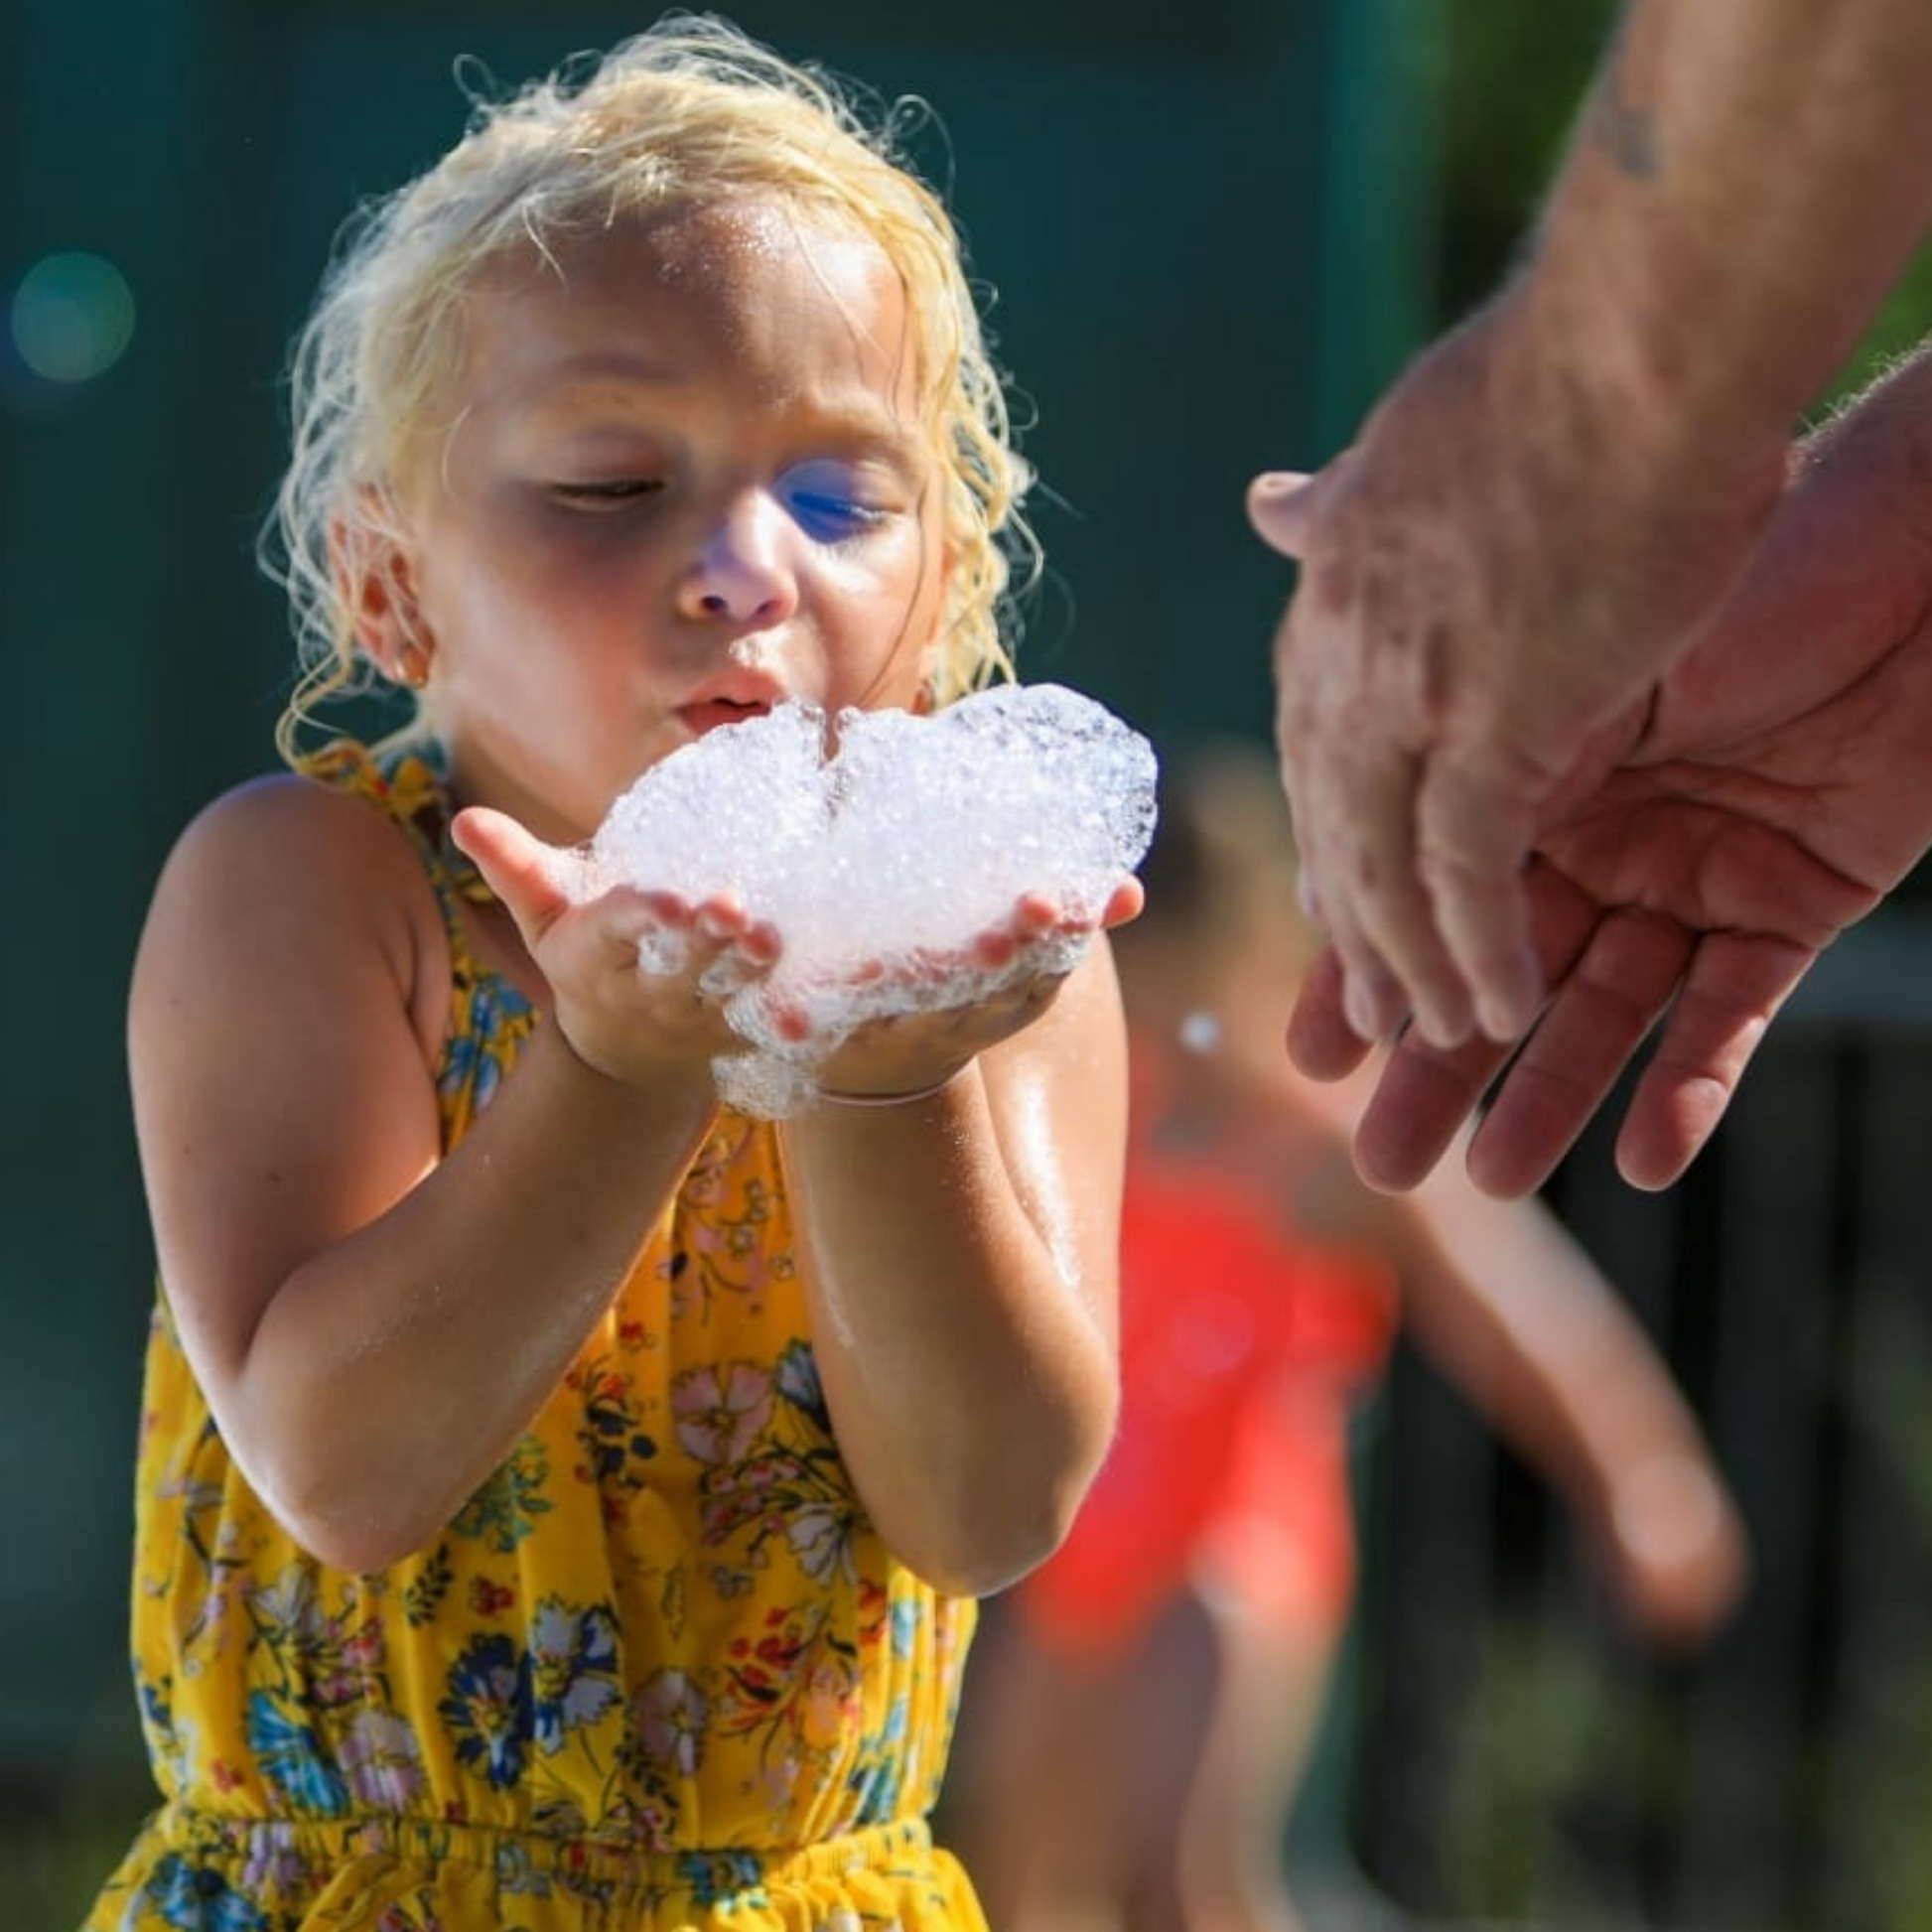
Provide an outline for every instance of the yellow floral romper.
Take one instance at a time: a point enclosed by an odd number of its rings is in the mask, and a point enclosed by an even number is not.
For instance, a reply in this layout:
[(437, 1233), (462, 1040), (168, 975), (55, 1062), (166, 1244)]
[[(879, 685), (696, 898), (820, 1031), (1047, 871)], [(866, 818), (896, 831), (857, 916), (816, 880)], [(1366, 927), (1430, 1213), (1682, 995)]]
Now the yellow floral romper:
[[(138, 1475), (132, 1658), (150, 1755), (164, 1799), (86, 1920), (89, 1932), (657, 1932), (690, 1926), (735, 1932), (981, 1932), (985, 1920), (963, 1874), (924, 1823), (943, 1769), (975, 1605), (937, 1594), (893, 1559), (862, 1511), (830, 1429), (791, 1256), (791, 1219), (769, 1125), (725, 1113), (608, 1315), (510, 1456), (428, 1547), (382, 1573), (351, 1575), (312, 1561), (274, 1520), (229, 1459), (159, 1298), (148, 1355)], [(464, 934), (465, 866), (443, 835), (447, 806), (432, 746), (383, 757), (344, 743), (316, 756), (309, 775), (363, 795), (389, 813), (420, 850), (444, 909), (455, 964), (450, 1035), (438, 1074), (445, 1148), (458, 1142), (514, 1061), (536, 1019), (516, 989), (479, 967)]]

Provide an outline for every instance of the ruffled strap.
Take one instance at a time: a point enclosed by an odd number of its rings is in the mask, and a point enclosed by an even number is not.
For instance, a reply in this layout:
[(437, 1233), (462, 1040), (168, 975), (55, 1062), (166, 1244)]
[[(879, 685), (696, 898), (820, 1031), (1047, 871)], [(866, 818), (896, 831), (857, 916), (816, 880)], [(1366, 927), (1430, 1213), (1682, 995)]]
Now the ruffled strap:
[(404, 741), (379, 757), (357, 741), (342, 739), (304, 757), (297, 768), (302, 775), (374, 804), (401, 830), (418, 853), (438, 900), (449, 939), (453, 967), (460, 980), (475, 981), (480, 975), (462, 912), (463, 902), (491, 903), (493, 896), (471, 860), (456, 847), (449, 830), (453, 814), (443, 749), (433, 740)]

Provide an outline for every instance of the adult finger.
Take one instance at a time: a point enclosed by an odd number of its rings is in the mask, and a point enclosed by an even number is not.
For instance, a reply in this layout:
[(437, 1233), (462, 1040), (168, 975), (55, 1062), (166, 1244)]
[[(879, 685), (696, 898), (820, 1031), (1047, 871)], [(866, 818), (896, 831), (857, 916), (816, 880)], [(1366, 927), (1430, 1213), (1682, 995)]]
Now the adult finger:
[(1617, 1169), (1628, 1184), (1653, 1191), (1679, 1179), (1718, 1126), (1769, 1023), (1818, 955), (1814, 949), (1769, 938), (1717, 934), (1703, 940), (1654, 1051), (1632, 1094), (1616, 1143)]
[(1678, 922), (1636, 909), (1616, 909), (1600, 919), (1575, 966), (1556, 983), (1549, 1005), (1506, 1075), (1468, 1150), (1468, 1173), (1481, 1191), (1506, 1199), (1526, 1194), (1540, 1186), (1598, 1110), (1617, 1078), (1680, 989), (1693, 955), (1693, 938)]
[(1321, 744), (1311, 725), (1299, 728), (1307, 759), (1297, 756), (1285, 722), (1283, 762), (1305, 868), (1344, 973), (1343, 1003), (1349, 1026), (1364, 1038), (1389, 1037), (1411, 1015), (1427, 1036), (1442, 1046), (1455, 1045), (1471, 1032), (1474, 1012), (1467, 988), (1440, 933), (1428, 883), (1419, 870), (1414, 835), (1419, 761), (1399, 744), (1376, 740)]
[(1473, 1108), (1510, 1054), (1512, 1044), (1477, 1035), (1453, 1047), (1439, 1047), (1412, 1031), (1396, 1043), (1359, 1120), (1353, 1142), (1355, 1171), (1368, 1185), (1384, 1192), (1408, 1192), (1428, 1176), (1460, 1134)]
[[(1437, 1166), (1519, 1043), (1477, 1036), (1451, 1048), (1441, 1047), (1413, 1027), (1395, 1044), (1356, 1132), (1355, 1167), (1367, 1182), (1385, 1191), (1404, 1191), (1417, 1185)], [(1539, 866), (1527, 874), (1537, 954), (1543, 974), (1556, 984), (1568, 977), (1589, 943), (1600, 913), (1596, 902), (1554, 869)]]
[(1467, 759), (1438, 754), (1425, 768), (1418, 792), (1418, 870), (1426, 884), (1444, 951), (1468, 995), (1476, 1025), (1494, 1040), (1521, 1038), (1532, 1023), (1543, 999), (1543, 978), (1532, 934), (1525, 872), (1529, 838), (1527, 805), (1507, 786), (1485, 775)]
[(1293, 1065), (1311, 1078), (1324, 1082), (1342, 1079), (1354, 1071), (1371, 1050), (1374, 1040), (1359, 1034), (1348, 1024), (1344, 1003), (1344, 972), (1338, 955), (1331, 946), (1324, 946), (1303, 979), (1289, 1017), (1284, 1042)]

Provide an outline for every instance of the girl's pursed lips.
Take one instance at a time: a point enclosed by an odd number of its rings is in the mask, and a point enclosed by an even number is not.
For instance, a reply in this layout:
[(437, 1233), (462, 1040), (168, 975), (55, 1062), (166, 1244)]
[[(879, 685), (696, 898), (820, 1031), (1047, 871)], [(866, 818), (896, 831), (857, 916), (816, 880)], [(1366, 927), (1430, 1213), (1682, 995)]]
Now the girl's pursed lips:
[(767, 714), (774, 706), (785, 701), (790, 694), (772, 678), (742, 670), (701, 690), (675, 708), (677, 717), (695, 734)]

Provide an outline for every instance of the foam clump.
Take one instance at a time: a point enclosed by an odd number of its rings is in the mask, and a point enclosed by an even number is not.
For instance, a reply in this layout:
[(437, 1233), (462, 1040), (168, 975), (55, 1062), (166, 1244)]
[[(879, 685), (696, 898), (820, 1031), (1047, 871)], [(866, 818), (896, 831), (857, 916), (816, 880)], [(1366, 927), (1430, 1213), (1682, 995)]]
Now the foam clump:
[[(738, 983), (720, 976), (705, 985), (750, 1050), (714, 1063), (724, 1099), (749, 1114), (782, 1118), (816, 1096), (818, 1066), (857, 1027), (879, 1017), (962, 1006), (1039, 971), (1068, 971), (1091, 942), (1091, 931), (1040, 939), (1000, 968), (973, 961), (972, 941), (1007, 924), (1023, 895), (1043, 894), (1074, 918), (1096, 920), (1115, 887), (1144, 857), (1155, 826), (1156, 759), (1148, 741), (1096, 702), (1059, 685), (995, 686), (927, 717), (897, 710), (840, 712), (829, 734), (823, 710), (799, 701), (711, 733), (653, 765), (614, 805), (592, 843), (584, 886), (667, 890), (692, 900), (729, 891), (779, 933), (782, 954), (769, 973)], [(678, 950), (647, 940), (638, 957), (643, 971), (680, 971)]]

